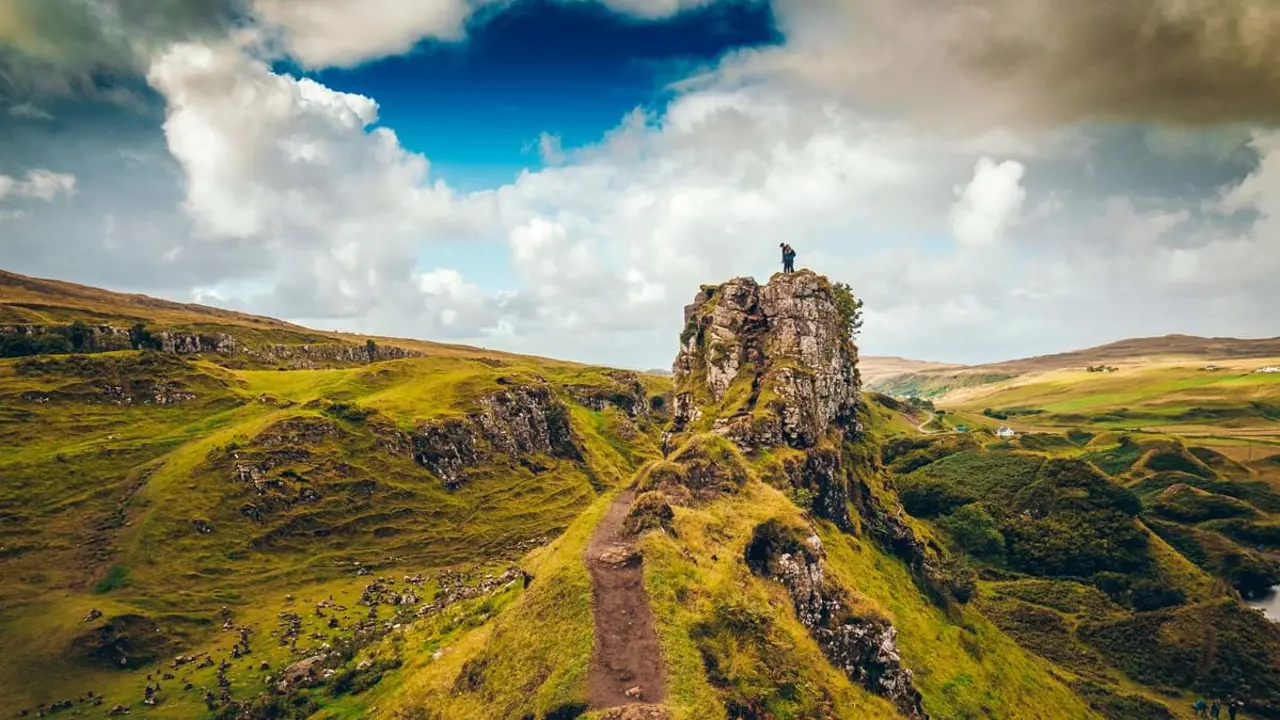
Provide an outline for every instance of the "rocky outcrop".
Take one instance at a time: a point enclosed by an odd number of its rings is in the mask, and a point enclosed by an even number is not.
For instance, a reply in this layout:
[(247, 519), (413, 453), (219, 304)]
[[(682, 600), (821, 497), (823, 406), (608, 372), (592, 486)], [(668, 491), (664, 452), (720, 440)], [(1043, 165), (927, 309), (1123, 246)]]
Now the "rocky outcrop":
[(802, 455), (795, 455), (785, 458), (781, 463), (782, 477), (778, 478), (782, 483), (809, 493), (812, 498), (811, 504), (804, 508), (817, 516), (831, 521), (843, 531), (852, 533), (856, 530), (849, 508), (849, 472), (838, 449), (823, 447), (814, 449)]
[(478, 463), (479, 455), (476, 447), (480, 434), (471, 418), (447, 418), (422, 425), (413, 437), (413, 456), (415, 461), (432, 472), (451, 490), (460, 487), (466, 479), (465, 469)]
[(852, 681), (892, 702), (903, 716), (917, 720), (928, 719), (921, 703), (921, 695), (913, 686), (911, 670), (904, 668), (896, 646), (896, 630), (888, 620), (869, 614), (856, 615), (852, 612), (845, 592), (825, 577), (824, 568), (825, 554), (820, 538), (809, 529), (791, 526), (772, 519), (757, 527), (745, 552), (745, 560), (754, 574), (780, 582), (791, 597), (797, 618), (813, 637), (829, 661), (844, 672)]
[(903, 518), (904, 512), (897, 500), (888, 501), (878, 498), (866, 482), (855, 479), (848, 484), (851, 502), (857, 510), (867, 534), (905, 562), (922, 589), (936, 602), (943, 605), (953, 600), (964, 604), (971, 599), (976, 588), (976, 583), (972, 570), (950, 558), (935, 544), (920, 537)]
[[(276, 364), (298, 369), (312, 369), (333, 364), (356, 364), (426, 356), (423, 352), (395, 346), (338, 343), (253, 345), (242, 343), (228, 333), (204, 333), (176, 330), (147, 332), (144, 348), (178, 355), (209, 354), (225, 356), (243, 356), (258, 362)], [(134, 349), (134, 341), (128, 328), (101, 325), (86, 327), (82, 350), (94, 352)], [(68, 335), (68, 325), (0, 325), (0, 338), (52, 338), (65, 340)], [(58, 350), (44, 343), (29, 343), (29, 350), (17, 354), (66, 353), (73, 348), (64, 342)]]
[(421, 425), (412, 438), (414, 460), (438, 476), (447, 487), (454, 490), (467, 480), (467, 471), (489, 456), (503, 454), (516, 458), (540, 453), (571, 460), (581, 460), (582, 456), (572, 435), (567, 408), (545, 384), (512, 386), (506, 390), (484, 396), (479, 403), (480, 409), (470, 415), (431, 421)]
[(784, 444), (801, 449), (812, 447), (835, 425), (854, 437), (859, 430), (855, 414), (861, 386), (856, 368), (857, 357), (827, 280), (809, 271), (776, 276), (764, 287), (751, 278), (737, 278), (719, 286), (704, 286), (685, 311), (685, 327), (681, 337), (681, 349), (673, 367), (677, 392), (673, 405), (673, 433), (679, 433), (697, 425), (705, 425), (749, 451)]
[[(130, 349), (130, 337), (127, 329), (104, 325), (90, 325), (85, 328), (84, 349), (96, 351), (113, 351)], [(32, 340), (55, 337), (66, 338), (68, 333), (65, 325), (20, 324), (22, 325), (0, 325), (0, 339), (9, 338), (28, 338)], [(39, 346), (38, 342), (33, 344)]]
[(223, 333), (206, 334), (202, 333), (178, 332), (156, 332), (152, 336), (160, 351), (178, 354), (189, 354), (210, 353), (231, 354), (237, 351), (237, 344), (231, 336)]
[(566, 392), (576, 403), (596, 411), (603, 411), (609, 408), (616, 408), (633, 419), (647, 416), (653, 411), (645, 388), (635, 372), (614, 370), (606, 373), (611, 382), (607, 385), (591, 384), (572, 384), (565, 387)]
[(245, 347), (240, 350), (246, 356), (264, 362), (282, 364), (298, 369), (312, 369), (335, 363), (355, 364), (412, 358), (425, 357), (426, 353), (394, 346), (377, 345), (370, 354), (370, 350), (364, 345), (328, 344), (306, 345), (277, 345), (258, 347)]

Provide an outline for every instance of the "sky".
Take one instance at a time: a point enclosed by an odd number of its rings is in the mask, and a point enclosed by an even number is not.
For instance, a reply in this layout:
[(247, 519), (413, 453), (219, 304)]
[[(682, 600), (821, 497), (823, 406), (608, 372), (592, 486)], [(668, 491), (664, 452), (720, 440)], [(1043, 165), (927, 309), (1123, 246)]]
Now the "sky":
[(1280, 4), (1265, 0), (539, 0), (0, 0), (0, 269), (271, 315), (320, 328), (447, 341), (632, 368), (670, 367), (685, 306), (703, 285), (747, 274), (764, 282), (780, 267), (779, 242), (795, 246), (798, 264), (850, 284), (866, 304), (861, 353), (974, 363), (1069, 350), (1128, 337), (1175, 333), (1246, 337), (1280, 336), (1280, 54)]

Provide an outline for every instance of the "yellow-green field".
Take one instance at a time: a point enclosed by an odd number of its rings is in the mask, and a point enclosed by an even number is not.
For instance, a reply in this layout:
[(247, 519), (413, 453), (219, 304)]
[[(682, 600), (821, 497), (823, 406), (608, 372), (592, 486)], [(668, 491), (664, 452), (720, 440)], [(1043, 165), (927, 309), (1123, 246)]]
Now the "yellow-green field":
[[(934, 402), (976, 427), (1006, 424), (1020, 431), (1062, 431), (1073, 427), (1093, 431), (1117, 431), (1185, 436), (1218, 447), (1237, 449), (1229, 451), (1237, 459), (1256, 459), (1280, 452), (1280, 373), (1258, 373), (1257, 368), (1280, 364), (1280, 359), (1254, 359), (1208, 363), (1175, 362), (1122, 365), (1114, 372), (1089, 372), (1082, 370), (1058, 370), (1032, 374), (994, 384), (954, 390)], [(982, 415), (987, 408), (1007, 419)], [(1206, 370), (1206, 365), (1217, 365), (1220, 369)]]

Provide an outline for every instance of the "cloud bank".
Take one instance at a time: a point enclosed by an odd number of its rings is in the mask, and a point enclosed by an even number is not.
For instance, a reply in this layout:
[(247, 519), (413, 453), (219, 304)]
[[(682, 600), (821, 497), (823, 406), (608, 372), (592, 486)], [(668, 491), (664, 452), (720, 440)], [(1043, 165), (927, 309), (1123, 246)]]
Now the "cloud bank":
[[(448, 0), (411, 13), (404, 2), (375, 13), (346, 0), (302, 4), (263, 0), (226, 6), (193, 2), (170, 23), (146, 27), (124, 1), (90, 4), (139, 30), (122, 46), (108, 33), (78, 50), (64, 47), (85, 26), (24, 4), (0, 26), (13, 51), (72, 71), (141, 62), (141, 78), (164, 111), (153, 136), (53, 162), (52, 146), (38, 165), (0, 167), (0, 196), (12, 257), (38, 268), (65, 268), (80, 280), (151, 287), (328, 327), (456, 340), (627, 366), (666, 366), (673, 353), (682, 307), (702, 283), (773, 272), (781, 239), (798, 247), (800, 263), (849, 282), (867, 301), (863, 345), (869, 352), (963, 361), (992, 360), (1163, 332), (1273, 336), (1280, 329), (1268, 309), (1280, 303), (1280, 139), (1260, 125), (1277, 111), (1276, 8), (1244, 0), (1139, 2), (775, 0), (774, 10), (787, 39), (783, 46), (742, 52), (678, 85), (668, 106), (629, 113), (596, 142), (571, 148), (549, 132), (530, 141), (546, 164), (499, 188), (462, 194), (378, 119), (377, 98), (335, 90), (272, 65), (281, 52), (303, 67), (347, 66), (411, 49), (422, 40), (456, 41), (506, 1)], [(701, 0), (644, 3), (610, 0), (603, 5), (641, 20), (657, 20), (706, 3)], [(500, 286), (444, 257), (499, 257), (505, 271)], [(79, 202), (74, 218), (35, 212), (30, 200)], [(30, 133), (50, 120), (26, 111), (9, 113), (13, 127)], [(13, 102), (43, 109), (45, 96), (32, 90)], [(110, 182), (125, 167), (130, 186)], [(58, 254), (41, 243), (59, 236)]]

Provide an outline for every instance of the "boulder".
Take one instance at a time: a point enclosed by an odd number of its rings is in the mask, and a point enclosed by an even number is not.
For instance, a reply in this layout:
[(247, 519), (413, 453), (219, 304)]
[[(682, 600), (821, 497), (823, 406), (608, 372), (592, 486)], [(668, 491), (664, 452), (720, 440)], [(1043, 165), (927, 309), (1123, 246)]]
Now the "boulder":
[(321, 653), (296, 662), (286, 668), (282, 673), (276, 685), (277, 690), (282, 693), (287, 692), (292, 689), (306, 687), (316, 682), (320, 677), (323, 669), (322, 665), (327, 658), (326, 654)]

